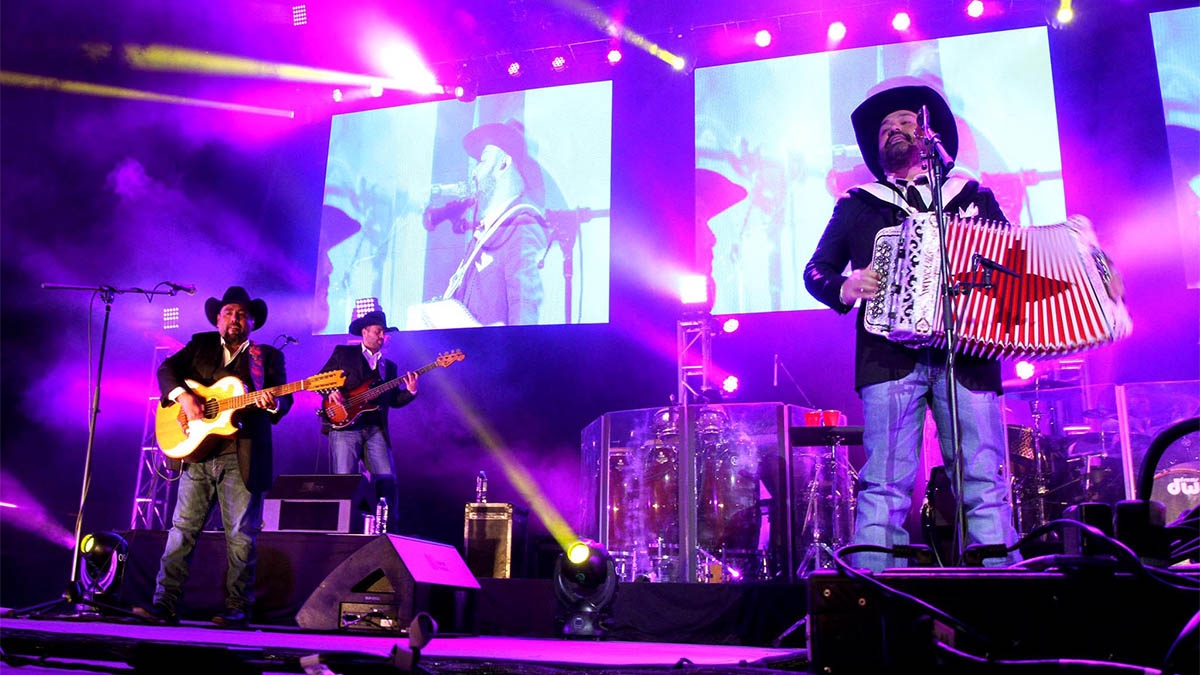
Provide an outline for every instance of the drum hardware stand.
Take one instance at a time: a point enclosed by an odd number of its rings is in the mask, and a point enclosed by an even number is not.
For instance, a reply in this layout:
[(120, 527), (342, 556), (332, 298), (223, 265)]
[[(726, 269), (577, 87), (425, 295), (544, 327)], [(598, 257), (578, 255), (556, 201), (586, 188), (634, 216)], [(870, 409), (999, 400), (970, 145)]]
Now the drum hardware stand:
[[(11, 610), (5, 613), (6, 617), (27, 617), (40, 618), (46, 614), (57, 618), (76, 618), (101, 615), (105, 611), (131, 617), (137, 616), (130, 611), (99, 601), (85, 593), (78, 577), (80, 562), (80, 549), (84, 509), (92, 475), (92, 457), (95, 444), (95, 433), (99, 407), (102, 377), (112, 305), (117, 294), (138, 293), (146, 296), (149, 301), (153, 295), (175, 295), (180, 291), (188, 292), (188, 288), (166, 282), (162, 282), (150, 291), (138, 288), (118, 289), (108, 286), (77, 286), (43, 283), (41, 288), (49, 290), (74, 290), (91, 292), (102, 300), (105, 306), (95, 381), (89, 414), (88, 437), (85, 453), (80, 498), (74, 530), (71, 570), (68, 582), (62, 596), (58, 599), (23, 608)], [(159, 286), (168, 286), (168, 290), (157, 290)]]
[[(836, 520), (841, 510), (841, 499), (848, 499), (851, 514), (855, 507), (853, 494), (845, 497), (838, 492), (835, 478), (839, 463), (837, 450), (847, 442), (846, 436), (833, 432), (826, 439), (831, 443), (825, 447), (828, 452), (818, 460), (817, 467), (807, 487), (807, 503), (804, 521), (799, 528), (799, 536), (803, 537), (812, 523), (812, 540), (796, 570), (796, 577), (803, 577), (811, 564), (814, 568), (823, 566), (830, 558), (822, 559), (822, 552), (829, 553), (831, 545), (837, 545), (835, 522), (823, 522)], [(830, 518), (822, 518), (820, 487), (824, 478), (833, 493), (827, 496), (828, 502), (826, 511)], [(852, 477), (852, 485), (855, 480), (853, 467), (847, 467)]]

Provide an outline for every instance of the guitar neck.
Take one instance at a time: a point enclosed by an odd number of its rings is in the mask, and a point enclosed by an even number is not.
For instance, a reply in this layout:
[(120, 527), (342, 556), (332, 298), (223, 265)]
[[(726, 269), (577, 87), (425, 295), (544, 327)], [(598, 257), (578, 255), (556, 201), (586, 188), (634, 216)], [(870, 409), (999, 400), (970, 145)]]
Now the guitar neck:
[(218, 412), (229, 410), (236, 410), (251, 405), (266, 392), (276, 397), (293, 393), (305, 389), (305, 381), (302, 380), (273, 387), (266, 389), (224, 399), (218, 400)]
[[(361, 394), (353, 397), (348, 403), (352, 405), (365, 401), (369, 401), (386, 392), (399, 386), (403, 383), (403, 375), (369, 389)], [(438, 366), (438, 362), (434, 361), (414, 371), (417, 375), (421, 375), (430, 371)]]

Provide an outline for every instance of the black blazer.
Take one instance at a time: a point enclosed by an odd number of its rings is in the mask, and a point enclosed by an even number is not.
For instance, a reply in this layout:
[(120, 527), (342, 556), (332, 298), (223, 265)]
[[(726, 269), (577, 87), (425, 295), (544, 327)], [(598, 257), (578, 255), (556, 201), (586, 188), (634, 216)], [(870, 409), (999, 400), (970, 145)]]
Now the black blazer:
[[(177, 387), (188, 388), (183, 380), (190, 379), (207, 386), (226, 376), (235, 375), (245, 384), (248, 391), (256, 389), (251, 376), (249, 350), (243, 351), (227, 366), (223, 366), (222, 346), (217, 331), (196, 333), (183, 348), (165, 360), (156, 373), (164, 405), (169, 402), (167, 395)], [(277, 397), (278, 409), (272, 413), (251, 405), (234, 413), (234, 419), (241, 429), (225, 442), (236, 444), (240, 471), (247, 488), (253, 492), (263, 492), (270, 488), (273, 478), (272, 458), (273, 454), (271, 425), (277, 422), (293, 405), (292, 395)], [(267, 388), (287, 383), (284, 357), (281, 351), (265, 344), (260, 344), (263, 364), (263, 385)], [(209, 456), (223, 451), (225, 447), (215, 448)]]
[[(856, 269), (867, 267), (872, 259), (875, 235), (882, 229), (902, 222), (908, 216), (897, 195), (890, 203), (860, 188), (853, 188), (836, 203), (833, 214), (804, 272), (805, 287), (815, 298), (843, 315), (853, 307), (840, 302), (839, 294), (847, 264)], [(945, 351), (938, 349), (912, 349), (866, 331), (863, 321), (864, 307), (860, 306), (856, 327), (856, 359), (855, 390), (865, 386), (899, 379), (911, 373), (918, 362), (945, 363)], [(975, 181), (960, 182), (961, 188), (944, 206), (947, 215), (968, 215), (991, 220), (1007, 221), (993, 193)], [(956, 359), (956, 375), (959, 382), (971, 390), (1001, 392), (1001, 374), (999, 361), (960, 355)]]
[[(340, 369), (344, 371), (346, 380), (341, 390), (344, 395), (365, 383), (371, 386), (400, 377), (397, 364), (386, 358), (381, 359), (379, 372), (372, 369), (362, 353), (361, 342), (351, 345), (337, 345), (321, 372)], [(379, 427), (390, 442), (386, 409), (362, 413), (348, 429), (358, 429), (374, 426)], [(375, 403), (383, 407), (401, 408), (415, 399), (416, 395), (411, 393), (402, 384), (383, 394)], [(326, 423), (321, 430), (327, 434), (331, 428)]]

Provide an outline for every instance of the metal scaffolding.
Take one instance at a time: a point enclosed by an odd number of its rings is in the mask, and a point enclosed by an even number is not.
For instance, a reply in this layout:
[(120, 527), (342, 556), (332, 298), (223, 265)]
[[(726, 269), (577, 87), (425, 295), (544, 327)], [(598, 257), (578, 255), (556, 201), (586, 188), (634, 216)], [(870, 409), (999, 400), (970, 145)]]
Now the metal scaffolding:
[[(169, 461), (159, 448), (155, 433), (155, 419), (160, 399), (156, 390), (148, 399), (136, 478), (130, 528), (151, 530), (168, 529), (171, 491), (175, 483)], [(158, 368), (169, 355), (171, 347), (156, 345), (150, 378), (155, 382)]]

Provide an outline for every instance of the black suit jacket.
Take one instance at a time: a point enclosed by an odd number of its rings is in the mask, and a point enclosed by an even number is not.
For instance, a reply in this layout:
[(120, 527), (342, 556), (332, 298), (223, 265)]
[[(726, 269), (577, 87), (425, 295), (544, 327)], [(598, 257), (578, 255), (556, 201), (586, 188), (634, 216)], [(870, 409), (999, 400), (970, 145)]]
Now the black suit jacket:
[[(337, 345), (321, 372), (340, 369), (344, 371), (346, 380), (340, 391), (345, 395), (366, 382), (373, 386), (379, 383), (396, 379), (400, 374), (396, 363), (386, 358), (381, 359), (379, 372), (373, 370), (362, 353), (362, 347), (360, 343), (351, 345)], [(417, 396), (406, 389), (402, 384), (383, 394), (375, 403), (385, 408), (377, 411), (363, 412), (348, 429), (358, 429), (374, 426), (380, 427), (390, 444), (386, 406), (398, 408), (411, 402)], [(327, 423), (323, 428), (323, 433), (328, 433), (331, 429)]]
[[(207, 386), (226, 376), (235, 375), (245, 384), (248, 391), (255, 389), (251, 374), (249, 349), (241, 353), (227, 366), (222, 366), (223, 356), (219, 333), (214, 331), (195, 334), (182, 349), (166, 359), (157, 373), (163, 404), (170, 403), (166, 396), (177, 387), (188, 388), (184, 380), (190, 379)], [(277, 422), (293, 405), (292, 395), (277, 397), (277, 410), (272, 413), (251, 405), (234, 413), (234, 421), (241, 429), (226, 441), (216, 436), (207, 440), (208, 444), (233, 443), (236, 447), (241, 475), (248, 489), (254, 492), (262, 492), (270, 488), (273, 478), (273, 451), (271, 425)], [(258, 345), (262, 353), (264, 389), (286, 383), (285, 361), (281, 351), (268, 345)], [(224, 451), (229, 446), (217, 446), (207, 456)]]
[[(901, 223), (907, 216), (898, 196), (892, 201), (885, 201), (860, 188), (853, 188), (836, 203), (833, 214), (804, 272), (806, 288), (815, 298), (842, 314), (848, 313), (852, 307), (841, 302), (839, 295), (848, 262), (854, 270), (868, 267), (872, 258), (875, 237), (880, 229)], [(861, 304), (857, 320), (855, 390), (865, 386), (899, 379), (909, 374), (918, 362), (945, 363), (945, 350), (909, 348), (866, 331), (863, 321), (864, 308)], [(958, 192), (943, 205), (948, 215), (969, 215), (990, 220), (1007, 221), (992, 192), (973, 181), (960, 181)], [(1001, 393), (1001, 375), (999, 361), (961, 355), (956, 358), (956, 375), (959, 382), (973, 391), (989, 390)]]

